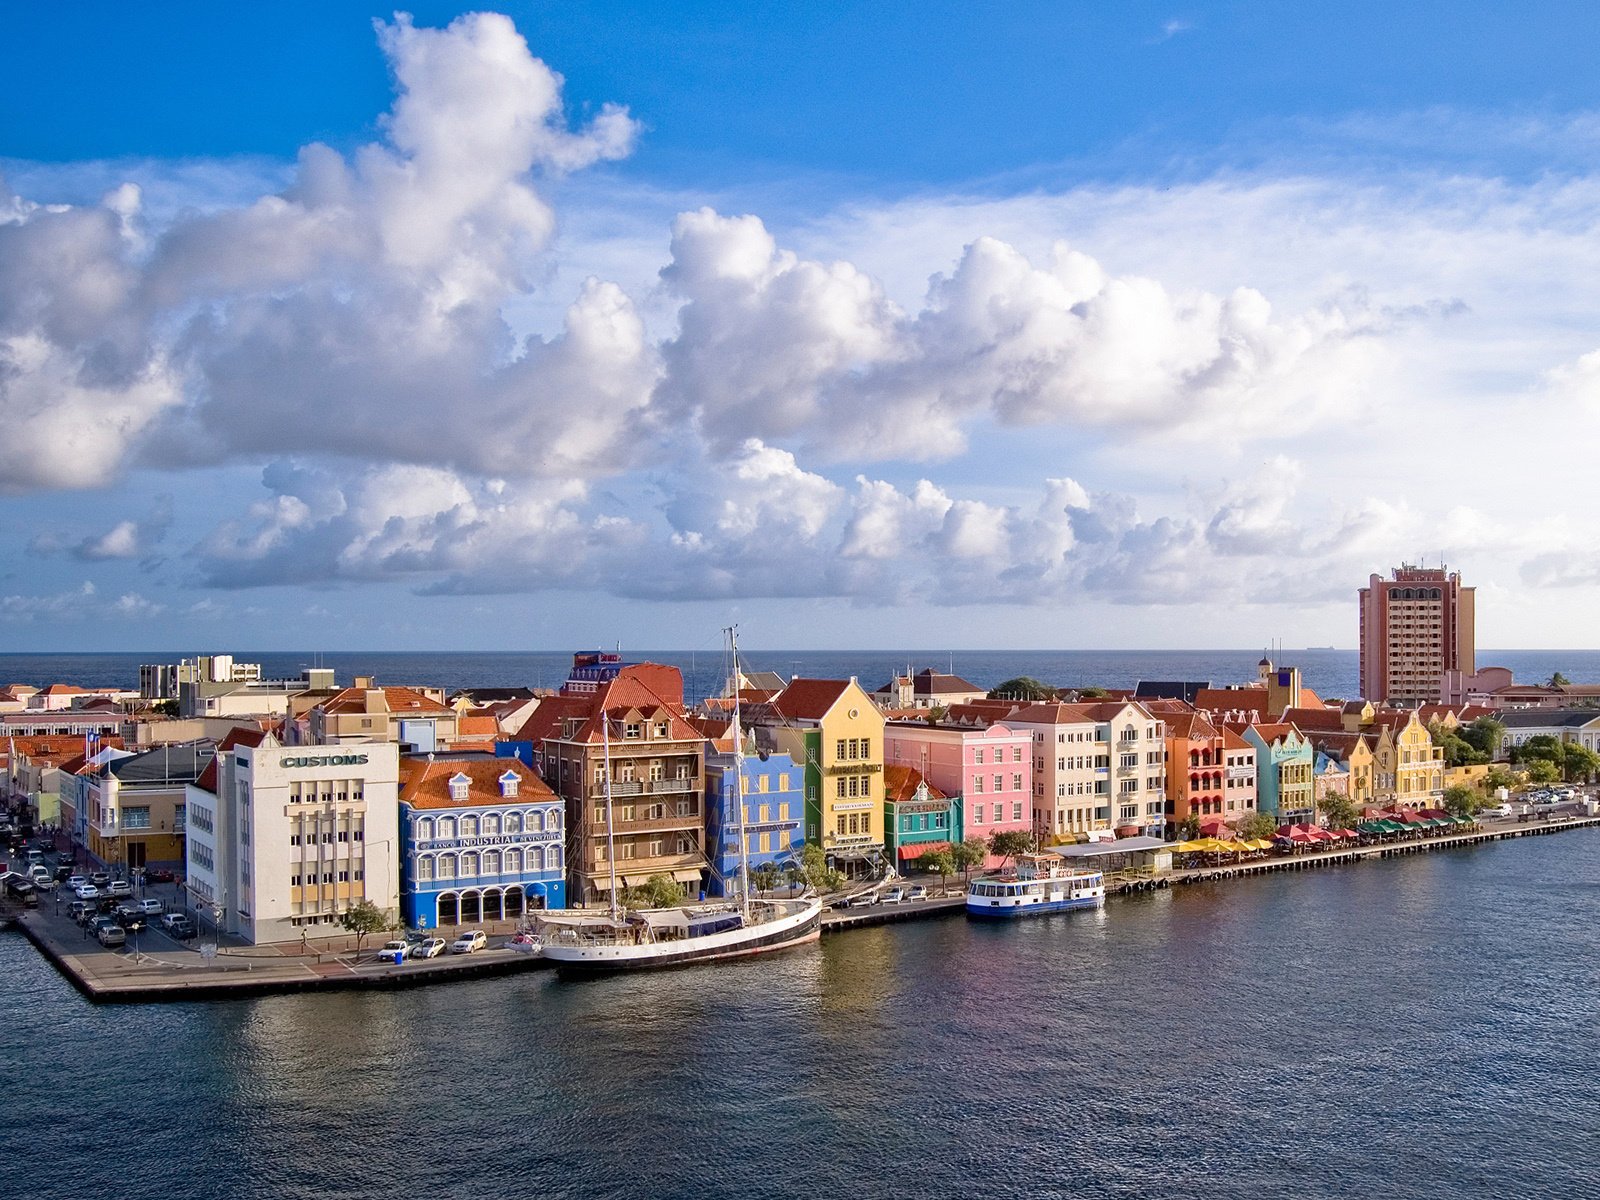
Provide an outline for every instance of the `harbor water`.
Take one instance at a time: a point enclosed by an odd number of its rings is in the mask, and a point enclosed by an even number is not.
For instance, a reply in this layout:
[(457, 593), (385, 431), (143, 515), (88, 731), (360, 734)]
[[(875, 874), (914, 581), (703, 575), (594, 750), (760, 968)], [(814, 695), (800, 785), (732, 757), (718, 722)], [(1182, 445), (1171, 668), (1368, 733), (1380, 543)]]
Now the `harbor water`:
[(543, 973), (426, 989), (131, 1007), (86, 1004), (19, 933), (0, 934), (0, 1054), (12, 1087), (0, 1116), (7, 1192), (28, 1197), (676, 1197), (1178, 1197), (1570, 1197), (1599, 1195), (1600, 833), (1588, 830), (1341, 868), (1174, 889), (1114, 901), (1104, 909), (994, 926), (950, 917), (844, 933), (782, 956), (578, 984)]

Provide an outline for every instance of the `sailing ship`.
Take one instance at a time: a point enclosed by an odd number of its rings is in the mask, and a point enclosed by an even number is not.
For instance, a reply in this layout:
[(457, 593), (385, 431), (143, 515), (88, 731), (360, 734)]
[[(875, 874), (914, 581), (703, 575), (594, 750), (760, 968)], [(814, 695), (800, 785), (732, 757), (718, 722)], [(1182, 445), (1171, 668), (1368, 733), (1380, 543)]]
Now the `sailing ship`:
[(609, 914), (543, 914), (539, 919), (539, 941), (543, 954), (562, 974), (604, 974), (690, 965), (786, 949), (819, 939), (822, 901), (810, 892), (792, 899), (751, 899), (743, 787), (743, 735), (740, 720), (736, 626), (727, 632), (733, 668), (734, 801), (740, 850), (738, 884), (734, 902), (624, 911), (618, 900), (612, 818), (609, 719), (601, 712), (605, 761), (603, 777), (611, 883)]

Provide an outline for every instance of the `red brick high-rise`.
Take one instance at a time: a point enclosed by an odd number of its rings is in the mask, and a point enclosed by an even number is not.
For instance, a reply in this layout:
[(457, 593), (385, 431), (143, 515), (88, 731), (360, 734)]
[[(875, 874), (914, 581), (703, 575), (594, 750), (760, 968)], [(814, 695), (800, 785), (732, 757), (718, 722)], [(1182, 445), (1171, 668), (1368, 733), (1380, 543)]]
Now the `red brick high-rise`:
[(1455, 669), (1471, 675), (1475, 670), (1475, 588), (1462, 586), (1459, 573), (1404, 564), (1393, 571), (1391, 580), (1373, 573), (1368, 586), (1360, 589), (1360, 683), (1362, 696), (1371, 702), (1411, 706), (1440, 701), (1444, 673)]

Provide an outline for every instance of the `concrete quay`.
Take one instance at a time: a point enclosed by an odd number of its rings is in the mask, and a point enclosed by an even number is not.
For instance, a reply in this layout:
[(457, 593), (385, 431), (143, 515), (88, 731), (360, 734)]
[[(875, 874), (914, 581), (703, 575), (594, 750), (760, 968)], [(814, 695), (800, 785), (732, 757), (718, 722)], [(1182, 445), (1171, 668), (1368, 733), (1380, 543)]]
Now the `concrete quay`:
[(550, 968), (541, 957), (501, 948), (394, 964), (376, 962), (374, 945), (360, 958), (330, 953), (298, 955), (223, 946), (210, 956), (151, 929), (140, 935), (140, 952), (106, 950), (65, 917), (41, 909), (22, 912), (15, 926), (44, 954), (82, 995), (96, 1003), (137, 1003), (224, 999), (308, 991), (407, 988)]

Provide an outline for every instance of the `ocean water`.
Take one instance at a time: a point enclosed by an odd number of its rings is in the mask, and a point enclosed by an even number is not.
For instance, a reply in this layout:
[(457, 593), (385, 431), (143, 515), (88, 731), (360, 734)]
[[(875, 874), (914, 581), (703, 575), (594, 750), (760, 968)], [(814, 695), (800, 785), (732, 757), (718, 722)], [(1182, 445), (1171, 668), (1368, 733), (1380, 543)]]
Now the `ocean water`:
[[(984, 688), (1026, 674), (1051, 684), (1131, 687), (1143, 680), (1206, 680), (1218, 686), (1255, 680), (1261, 650), (1063, 651), (795, 651), (740, 647), (744, 668), (817, 678), (857, 677), (872, 691), (906, 668), (951, 671)], [(560, 686), (573, 661), (567, 652), (252, 652), (242, 649), (233, 654), (238, 661), (260, 662), (270, 678), (298, 677), (306, 665), (332, 666), (339, 684), (349, 684), (356, 675), (371, 675), (381, 684), (431, 684), (452, 690), (471, 686)], [(72, 683), (82, 686), (138, 686), (138, 666), (144, 662), (173, 662), (193, 652), (163, 654), (0, 654), (0, 683)], [(1600, 682), (1600, 650), (1488, 651), (1479, 651), (1479, 663), (1510, 666), (1519, 681), (1544, 681), (1558, 670), (1577, 682)], [(1281, 653), (1280, 662), (1300, 666), (1305, 683), (1324, 697), (1351, 697), (1358, 691), (1358, 656), (1354, 650), (1294, 650)], [(686, 693), (691, 702), (720, 691), (729, 668), (722, 654), (624, 649), (626, 661), (656, 661), (678, 666), (684, 671)]]
[(1600, 993), (1600, 831), (1581, 831), (1337, 869), (1183, 888), (1114, 901), (1105, 909), (998, 926), (953, 917), (844, 933), (778, 956), (641, 977), (569, 983), (544, 973), (388, 994), (325, 994), (145, 1007), (92, 1007), (18, 934), (0, 934), (0, 1057), (11, 1085), (0, 1115), (1, 1168), (10, 1195), (55, 1198), (448, 1197), (784, 1198), (1383, 1197), (1398, 1200), (1600, 1196), (1600, 1079), (1594, 1049)]

